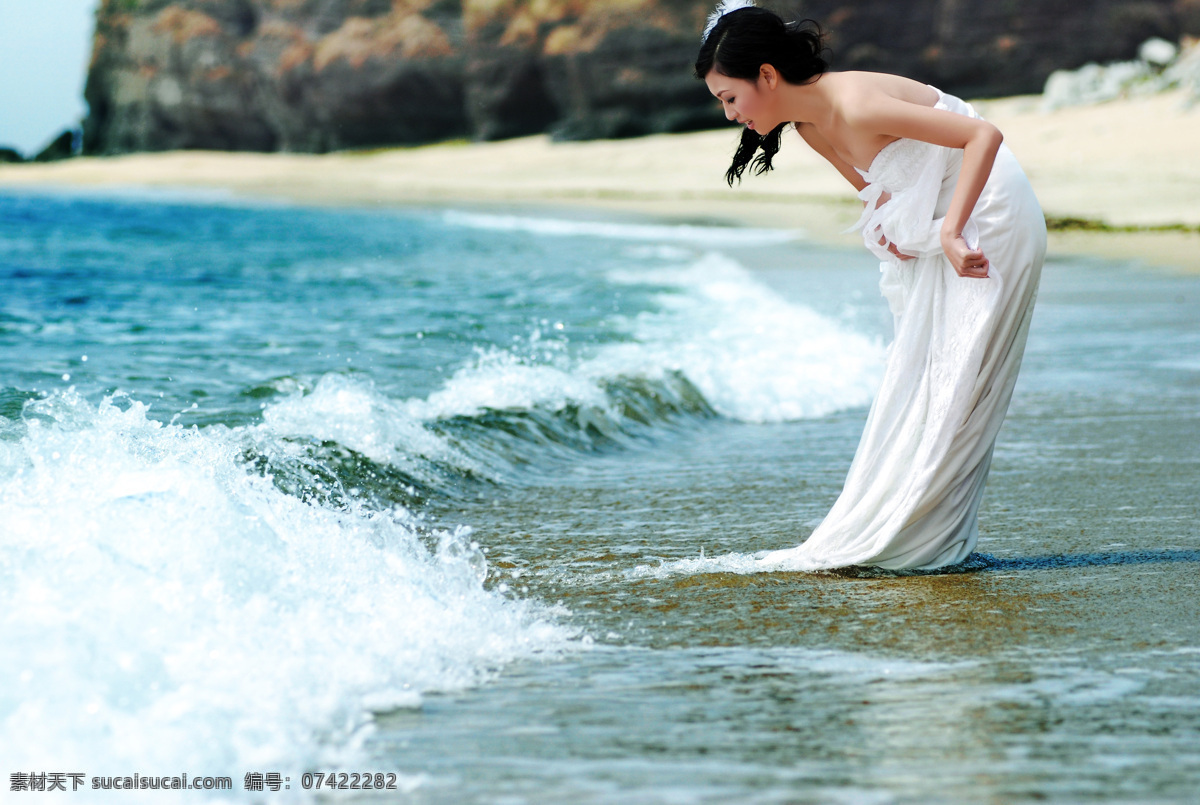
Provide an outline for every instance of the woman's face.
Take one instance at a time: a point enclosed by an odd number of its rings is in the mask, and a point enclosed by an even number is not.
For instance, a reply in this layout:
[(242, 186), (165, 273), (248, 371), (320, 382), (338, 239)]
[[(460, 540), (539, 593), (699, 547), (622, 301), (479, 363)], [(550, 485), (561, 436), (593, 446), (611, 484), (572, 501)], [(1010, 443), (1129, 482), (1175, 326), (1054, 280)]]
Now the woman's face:
[(705, 81), (711, 93), (721, 101), (727, 118), (761, 134), (769, 133), (779, 123), (771, 109), (769, 88), (762, 77), (754, 82), (748, 80), (729, 77), (720, 73), (714, 68), (705, 76)]

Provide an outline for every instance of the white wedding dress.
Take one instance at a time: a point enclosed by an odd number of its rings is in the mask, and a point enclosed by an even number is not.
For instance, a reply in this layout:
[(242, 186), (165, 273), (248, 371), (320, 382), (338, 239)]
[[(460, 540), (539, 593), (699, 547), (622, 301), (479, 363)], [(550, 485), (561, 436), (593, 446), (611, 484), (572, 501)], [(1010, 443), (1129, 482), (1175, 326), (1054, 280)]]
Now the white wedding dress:
[[(958, 277), (940, 246), (940, 228), (961, 168), (962, 151), (902, 138), (886, 146), (862, 175), (869, 185), (859, 194), (867, 206), (859, 222), (867, 247), (883, 259), (880, 286), (894, 316), (894, 339), (888, 349), (885, 373), (842, 492), (825, 519), (801, 546), (768, 554), (759, 560), (762, 569), (811, 570), (869, 564), (892, 569), (933, 568), (962, 562), (978, 541), (977, 517), (995, 441), (1012, 394), (1024, 348), (1046, 247), (1044, 216), (1028, 181), (1010, 151), (1003, 145), (964, 233), (969, 244), (981, 247), (990, 263), (988, 279)], [(941, 92), (937, 107), (978, 118), (971, 105)], [(916, 260), (900, 261), (878, 243), (881, 235)], [(891, 199), (879, 203), (885, 190)]]

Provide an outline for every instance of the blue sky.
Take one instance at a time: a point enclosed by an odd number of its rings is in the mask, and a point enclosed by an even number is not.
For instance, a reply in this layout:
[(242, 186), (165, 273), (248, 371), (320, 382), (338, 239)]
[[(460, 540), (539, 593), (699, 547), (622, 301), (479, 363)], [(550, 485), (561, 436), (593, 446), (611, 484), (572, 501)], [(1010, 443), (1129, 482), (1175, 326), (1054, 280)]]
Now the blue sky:
[(28, 156), (35, 154), (64, 129), (78, 125), (87, 111), (82, 96), (90, 54), (95, 12), (99, 0), (0, 0), (0, 146), (14, 147)]

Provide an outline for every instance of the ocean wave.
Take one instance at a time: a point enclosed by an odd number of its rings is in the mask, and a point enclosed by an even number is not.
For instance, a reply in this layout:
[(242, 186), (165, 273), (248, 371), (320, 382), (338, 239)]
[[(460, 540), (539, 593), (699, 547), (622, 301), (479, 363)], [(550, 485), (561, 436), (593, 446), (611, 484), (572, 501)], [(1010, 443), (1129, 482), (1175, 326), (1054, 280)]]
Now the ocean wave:
[(485, 588), (486, 560), (465, 529), (429, 530), (406, 509), (369, 510), (348, 497), (336, 507), (286, 494), (244, 460), (247, 444), (263, 437), (244, 428), (185, 428), (152, 420), (145, 404), (117, 397), (93, 405), (69, 390), (28, 402), (19, 418), (0, 419), (0, 603), (5, 613), (0, 633), (9, 660), (0, 667), (0, 718), (4, 756), (14, 769), (86, 768), (91, 773), (127, 773), (133, 769), (267, 769), (296, 772), (352, 761), (371, 724), (371, 711), (418, 705), (424, 693), (474, 686), (511, 660), (557, 654), (579, 644), (554, 609)]
[(320, 378), (312, 389), (296, 392), (266, 407), (262, 424), (241, 429), (245, 458), (286, 493), (336, 506), (351, 498), (374, 508), (387, 508), (396, 503), (419, 509), (432, 499), (455, 500), (477, 492), (480, 484), (493, 486), (522, 481), (522, 473), (578, 458), (580, 454), (608, 448), (630, 447), (692, 420), (716, 416), (699, 391), (678, 374), (667, 373), (660, 377), (596, 378), (588, 381), (545, 367), (526, 367), (512, 353), (491, 351), (457, 374), (441, 390), (427, 397), (398, 402), (381, 391), (368, 379), (331, 373)]
[(659, 311), (641, 314), (625, 324), (637, 343), (612, 346), (597, 362), (614, 366), (642, 365), (649, 371), (679, 371), (695, 385), (718, 413), (737, 420), (761, 423), (820, 417), (836, 411), (868, 405), (881, 379), (885, 352), (883, 345), (808, 307), (790, 301), (760, 282), (734, 259), (713, 252), (686, 266), (637, 271), (612, 271), (613, 281), (663, 286)]
[(780, 297), (727, 257), (710, 255), (673, 268), (612, 272), (612, 282), (653, 286), (658, 292), (656, 309), (609, 322), (622, 337), (597, 345), (572, 346), (552, 324), (549, 337), (536, 328), (522, 344), (478, 349), (473, 359), (452, 372), (442, 385), (424, 397), (397, 400), (360, 375), (330, 374), (267, 405), (253, 451), (288, 492), (337, 498), (348, 487), (371, 499), (419, 504), (435, 494), (453, 497), (465, 483), (507, 483), (525, 468), (599, 449), (629, 445), (689, 421), (720, 416), (756, 424), (810, 418), (869, 403), (883, 365), (883, 346), (829, 318)]
[(657, 288), (657, 308), (629, 317), (614, 317), (610, 324), (622, 337), (600, 344), (570, 345), (565, 331), (535, 329), (522, 344), (482, 349), (424, 398), (391, 398), (362, 375), (329, 374), (267, 405), (251, 451), (287, 492), (338, 500), (350, 490), (381, 505), (398, 500), (417, 506), (432, 496), (455, 497), (466, 483), (510, 483), (523, 470), (598, 449), (630, 445), (687, 422), (719, 416), (757, 424), (815, 417), (869, 403), (883, 366), (883, 345), (770, 290), (728, 257), (712, 254), (678, 267), (612, 272), (611, 281)]

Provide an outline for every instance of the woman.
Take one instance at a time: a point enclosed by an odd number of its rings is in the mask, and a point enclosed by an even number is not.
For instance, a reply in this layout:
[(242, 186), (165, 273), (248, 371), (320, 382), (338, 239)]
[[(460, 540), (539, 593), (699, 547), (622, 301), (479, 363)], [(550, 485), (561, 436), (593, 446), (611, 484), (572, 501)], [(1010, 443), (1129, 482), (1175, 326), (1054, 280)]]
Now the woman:
[(964, 561), (977, 542), (977, 516), (994, 445), (1016, 381), (1045, 252), (1045, 218), (1024, 175), (995, 127), (981, 119), (967, 103), (899, 75), (861, 72), (827, 73), (820, 33), (753, 6), (724, 4), (711, 18), (694, 70), (745, 131), (727, 178), (731, 185), (750, 164), (760, 174), (769, 169), (784, 129), (790, 125), (857, 189), (866, 206), (858, 223), (868, 247), (883, 260), (880, 286), (894, 316), (895, 332), (882, 382), (844, 487), (827, 517), (801, 546), (768, 554), (759, 561), (763, 569), (817, 569), (866, 564), (895, 569), (940, 567)]

